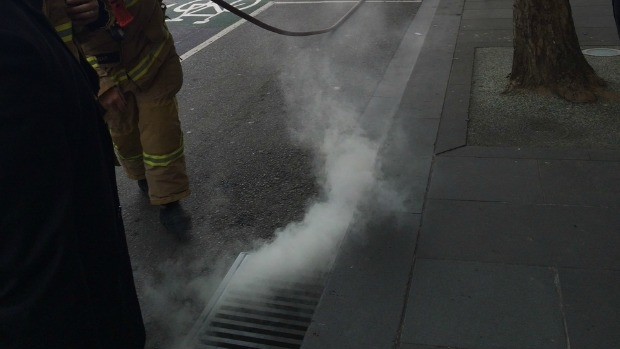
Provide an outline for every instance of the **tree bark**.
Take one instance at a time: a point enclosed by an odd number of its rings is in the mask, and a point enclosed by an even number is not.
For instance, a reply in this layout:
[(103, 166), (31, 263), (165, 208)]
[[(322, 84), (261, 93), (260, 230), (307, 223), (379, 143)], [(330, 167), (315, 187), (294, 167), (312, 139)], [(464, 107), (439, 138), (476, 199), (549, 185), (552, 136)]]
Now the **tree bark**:
[(597, 91), (607, 84), (595, 72), (586, 60), (581, 50), (572, 17), (572, 13), (569, 0), (515, 0), (513, 12), (514, 32), (514, 49), (512, 69), (507, 91), (512, 91), (516, 89), (540, 89), (549, 90), (567, 100), (575, 102), (592, 102), (597, 100)]

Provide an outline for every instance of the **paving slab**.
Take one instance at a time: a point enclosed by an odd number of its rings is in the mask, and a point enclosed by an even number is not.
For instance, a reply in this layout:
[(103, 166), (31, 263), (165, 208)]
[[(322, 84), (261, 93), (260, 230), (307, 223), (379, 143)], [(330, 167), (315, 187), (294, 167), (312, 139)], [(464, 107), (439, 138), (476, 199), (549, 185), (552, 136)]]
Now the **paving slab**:
[(455, 36), (458, 30), (459, 16), (453, 15), (444, 15), (436, 16), (434, 22), (442, 29), (429, 32), (427, 40), (433, 44), (424, 49), (419, 56), (403, 95), (400, 107), (401, 112), (404, 111), (412, 117), (423, 118), (440, 118), (442, 106), (437, 100), (443, 100), (452, 62), (452, 54), (454, 50)]
[(571, 349), (608, 348), (620, 348), (620, 289), (620, 271), (560, 269), (559, 275), (569, 336), (571, 341)]
[(441, 0), (438, 4), (437, 8), (436, 15), (455, 15), (459, 16), (462, 14), (464, 1), (462, 0)]
[(504, 29), (504, 30), (513, 28), (513, 20), (510, 18), (492, 18), (490, 19), (481, 20), (479, 19), (462, 19), (461, 24), (461, 31), (480, 30), (488, 29), (493, 30), (500, 29)]
[[(579, 6), (583, 6), (600, 5), (607, 6), (608, 11), (611, 11), (611, 5), (609, 1), (605, 0), (570, 0), (571, 5), (574, 7)], [(486, 0), (481, 0), (484, 1)]]
[(453, 93), (460, 93), (468, 98), (463, 98), (463, 102), (459, 107), (463, 109), (467, 112), (469, 107), (470, 92), (471, 88), (470, 84), (473, 72), (473, 66), (472, 61), (474, 53), (473, 47), (463, 48), (464, 44), (458, 48), (462, 50), (455, 52), (452, 64), (451, 72), (448, 84), (450, 88), (458, 88), (458, 90), (451, 91), (447, 94), (447, 98), (450, 98)]
[(620, 151), (606, 150), (590, 150), (589, 152), (590, 158), (591, 160), (600, 161), (620, 161)]
[(331, 348), (347, 349), (378, 348), (389, 348), (394, 346), (400, 325), (403, 303), (407, 294), (410, 271), (413, 263), (413, 255), (419, 222), (419, 215), (407, 214), (388, 214), (384, 217), (375, 217), (371, 219), (372, 224), (363, 231), (353, 231), (348, 234), (339, 252), (334, 269), (328, 280), (325, 290), (303, 343), (302, 349), (314, 348), (318, 349)]
[(542, 193), (538, 176), (538, 165), (536, 160), (524, 159), (443, 157), (439, 156), (435, 160), (428, 198), (435, 199), (469, 200), (484, 201), (531, 203), (542, 202)]
[[(591, 18), (598, 18), (599, 16), (612, 17), (613, 21), (613, 14), (611, 1), (603, 2), (592, 2), (588, 3), (571, 1), (572, 9), (574, 13), (574, 17), (581, 18), (587, 20)], [(587, 22), (591, 25), (601, 25), (601, 23), (591, 22)]]
[(399, 154), (403, 156), (399, 159), (402, 161), (403, 157), (408, 158), (418, 157), (422, 156), (427, 157), (432, 154), (437, 131), (439, 126), (439, 120), (432, 118), (416, 118), (410, 117), (404, 112), (396, 117), (386, 139), (385, 147), (392, 147), (403, 150)]
[(359, 124), (364, 131), (364, 135), (371, 141), (380, 142), (390, 128), (391, 122), (398, 109), (399, 102), (399, 98), (391, 97), (380, 97), (374, 96), (369, 101), (366, 106), (365, 110), (359, 120)]
[[(578, 15), (573, 17), (575, 26), (578, 27), (596, 28), (597, 27), (608, 27), (610, 22), (613, 23), (613, 18), (611, 8), (609, 5), (609, 14), (602, 14), (594, 16), (582, 17)], [(574, 13), (578, 13), (575, 10)]]
[(529, 265), (556, 266), (582, 268), (598, 268), (620, 270), (620, 259), (617, 254), (620, 249), (620, 210), (608, 208), (546, 205), (532, 205), (461, 201), (429, 200), (426, 205), (418, 245), (417, 255), (422, 258), (448, 259)]
[[(467, 136), (468, 114), (470, 90), (470, 85), (462, 85), (450, 84), (447, 89), (447, 94), (445, 98), (440, 126), (439, 135), (435, 145), (435, 153), (437, 154), (460, 147), (466, 144)], [(470, 72), (466, 66), (465, 69), (452, 75), (451, 79), (459, 79), (458, 76), (462, 74), (462, 78), (465, 82), (472, 78), (466, 75)]]
[(463, 11), (463, 19), (485, 19), (489, 18), (496, 19), (513, 19), (513, 12), (512, 8), (507, 9), (503, 8), (483, 8), (481, 9), (477, 9), (467, 10)]
[[(437, 82), (446, 81), (449, 74), (449, 70), (439, 73), (421, 68), (413, 69), (412, 75), (412, 79), (418, 83), (408, 84), (403, 94), (403, 97), (399, 109), (400, 114), (405, 113), (408, 117), (423, 118), (434, 118), (439, 119), (441, 112), (441, 106), (436, 103), (437, 99), (442, 99), (445, 92), (445, 82), (443, 86), (437, 84)], [(444, 62), (443, 65), (448, 69), (452, 62)], [(433, 59), (433, 57), (428, 58), (420, 57), (419, 59), (428, 61)], [(443, 80), (439, 79), (443, 76)]]
[[(540, 148), (518, 147), (495, 147), (473, 146), (464, 146), (442, 154), (442, 156), (473, 157), (507, 158), (528, 159), (555, 159), (592, 160), (592, 152), (580, 149), (556, 149)], [(611, 152), (596, 152), (598, 158), (602, 160), (610, 159), (613, 155)]]
[(491, 42), (494, 46), (498, 43), (509, 45), (512, 45), (513, 41), (513, 29), (489, 29), (473, 30), (461, 31), (459, 34), (459, 41), (463, 42), (464, 44), (468, 44), (478, 46), (487, 45)]
[(465, 4), (464, 9), (467, 10), (492, 9), (511, 9), (514, 3), (514, 0), (499, 0), (497, 1), (467, 1)]
[(421, 214), (425, 199), (432, 160), (432, 152), (439, 121), (438, 119), (427, 119), (407, 117), (407, 115), (397, 116), (384, 144), (379, 157), (380, 161), (378, 165), (381, 172), (381, 180), (388, 179), (389, 190), (393, 190), (396, 198), (392, 200), (402, 203), (401, 211)]
[(440, 260), (417, 259), (413, 271), (411, 292), (403, 326), (404, 330), (401, 339), (401, 344), (417, 344), (474, 349), (566, 349), (564, 326), (559, 297), (556, 286), (557, 272), (548, 268)]
[(620, 162), (602, 161), (545, 160), (539, 161), (541, 183), (546, 203), (589, 206), (620, 207)]
[(386, 163), (385, 161), (380, 165), (384, 177), (389, 178), (389, 190), (397, 188), (396, 198), (401, 206), (399, 210), (404, 212), (417, 213), (421, 213), (423, 209), (427, 189), (428, 179), (431, 167), (432, 157), (407, 157), (398, 162)]
[(587, 48), (611, 46), (618, 45), (619, 41), (617, 38), (618, 36), (616, 28), (607, 27), (593, 28), (576, 28), (576, 32), (580, 43), (583, 48)]
[(451, 347), (437, 346), (433, 345), (433, 346), (414, 344), (408, 343), (403, 343), (397, 347), (399, 348), (397, 349), (465, 349), (463, 348)]

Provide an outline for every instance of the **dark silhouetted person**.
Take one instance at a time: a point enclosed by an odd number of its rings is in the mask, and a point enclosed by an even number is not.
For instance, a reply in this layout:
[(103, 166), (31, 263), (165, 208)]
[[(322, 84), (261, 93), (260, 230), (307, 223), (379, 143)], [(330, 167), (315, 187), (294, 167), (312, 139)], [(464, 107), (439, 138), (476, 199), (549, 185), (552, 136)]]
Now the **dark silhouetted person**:
[(89, 79), (88, 70), (82, 68), (41, 12), (42, 3), (31, 0), (4, 0), (0, 15), (0, 199), (0, 349), (135, 349), (144, 347), (145, 334), (122, 223), (116, 186), (111, 140), (95, 97), (97, 82)]

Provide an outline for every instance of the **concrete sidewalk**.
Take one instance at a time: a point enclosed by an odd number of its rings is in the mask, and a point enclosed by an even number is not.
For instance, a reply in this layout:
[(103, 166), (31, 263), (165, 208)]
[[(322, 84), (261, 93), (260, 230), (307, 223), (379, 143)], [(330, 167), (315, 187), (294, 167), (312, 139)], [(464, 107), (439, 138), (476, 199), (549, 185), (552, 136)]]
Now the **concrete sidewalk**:
[[(388, 139), (399, 139), (386, 145), (384, 173), (407, 191), (405, 212), (376, 212), (364, 238), (350, 236), (344, 243), (302, 348), (497, 349), (554, 348), (620, 349), (620, 150), (609, 149), (547, 148), (472, 146), (467, 143), (468, 122), (477, 48), (512, 47), (512, 0), (425, 0), (412, 26), (420, 25), (420, 21), (430, 21), (417, 55)], [(607, 47), (620, 45), (609, 0), (570, 0), (581, 47)]]

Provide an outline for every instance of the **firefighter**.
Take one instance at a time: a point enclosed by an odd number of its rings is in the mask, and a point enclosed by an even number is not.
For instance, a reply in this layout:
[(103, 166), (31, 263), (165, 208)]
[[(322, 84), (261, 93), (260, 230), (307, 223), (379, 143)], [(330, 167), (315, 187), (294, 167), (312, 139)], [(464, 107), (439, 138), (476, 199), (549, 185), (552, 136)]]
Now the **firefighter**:
[[(97, 72), (100, 84), (99, 101), (106, 111), (104, 118), (111, 134), (117, 159), (129, 178), (137, 181), (140, 190), (148, 196), (151, 204), (160, 206), (159, 218), (162, 225), (173, 233), (182, 234), (191, 227), (191, 219), (178, 202), (190, 194), (184, 151), (183, 138), (176, 97), (182, 85), (183, 77), (180, 61), (172, 37), (165, 24), (163, 6), (159, 0), (136, 0), (125, 3), (121, 0), (67, 0), (65, 6), (65, 0), (45, 0), (49, 17), (64, 41), (70, 46), (75, 45)], [(54, 9), (64, 6), (70, 20), (62, 18), (62, 12)]]
[(143, 349), (145, 341), (145, 331), (135, 288), (116, 187), (111, 140), (96, 98), (97, 76), (90, 82), (87, 73), (93, 69), (83, 70), (41, 13), (41, 4), (35, 1), (3, 0), (0, 16), (0, 108), (0, 197), (3, 198), (0, 211), (0, 349)]

